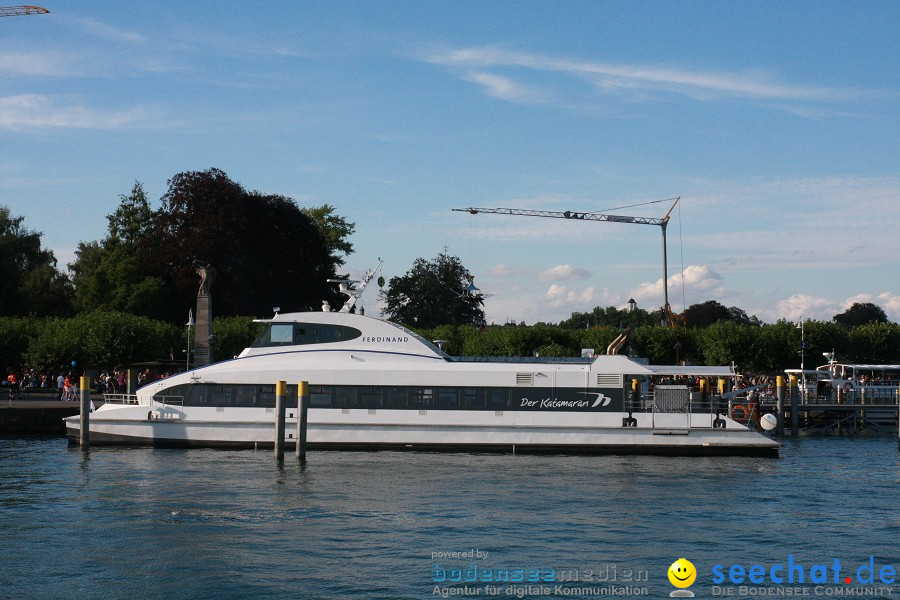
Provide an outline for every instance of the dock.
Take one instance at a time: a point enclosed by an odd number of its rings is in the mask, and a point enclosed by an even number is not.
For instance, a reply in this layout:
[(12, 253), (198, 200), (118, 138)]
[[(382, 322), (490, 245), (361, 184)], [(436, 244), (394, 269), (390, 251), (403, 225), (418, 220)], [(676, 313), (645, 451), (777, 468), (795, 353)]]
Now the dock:
[[(22, 394), (22, 398), (11, 401), (5, 398), (0, 399), (0, 436), (15, 436), (19, 437), (38, 436), (65, 436), (66, 432), (63, 418), (79, 414), (80, 405), (78, 401), (60, 401), (56, 399), (58, 392), (54, 390), (37, 390)], [(95, 400), (95, 407), (103, 405), (103, 400)], [(93, 394), (92, 397), (99, 398), (103, 395)]]
[[(792, 407), (796, 406), (798, 431), (807, 434), (820, 434), (829, 433), (843, 435), (851, 435), (864, 432), (877, 433), (900, 433), (900, 392), (879, 395), (874, 397), (845, 392), (832, 394), (825, 397), (815, 397), (799, 398), (799, 389), (790, 387), (790, 394), (784, 403), (784, 419), (786, 434), (792, 434), (789, 424), (793, 422)], [(763, 398), (760, 406), (761, 412), (777, 412), (777, 401), (770, 398)]]

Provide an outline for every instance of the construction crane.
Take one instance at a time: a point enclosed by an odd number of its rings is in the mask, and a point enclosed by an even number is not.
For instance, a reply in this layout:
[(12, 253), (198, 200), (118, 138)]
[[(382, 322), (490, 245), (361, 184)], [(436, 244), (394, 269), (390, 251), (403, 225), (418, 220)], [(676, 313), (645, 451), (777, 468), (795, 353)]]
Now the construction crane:
[(680, 196), (675, 199), (665, 216), (661, 218), (637, 217), (607, 214), (596, 212), (557, 211), (505, 208), (485, 208), (475, 207), (452, 209), (457, 212), (467, 212), (474, 215), (481, 213), (554, 218), (590, 221), (653, 225), (660, 227), (662, 234), (663, 280), (664, 295), (663, 314), (667, 323), (670, 327), (674, 326), (674, 316), (671, 310), (668, 298), (667, 254), (666, 231), (671, 213), (680, 200)]
[(24, 5), (20, 6), (0, 6), (0, 17), (7, 17), (27, 15), (38, 14), (49, 14), (50, 11), (41, 7), (29, 5)]

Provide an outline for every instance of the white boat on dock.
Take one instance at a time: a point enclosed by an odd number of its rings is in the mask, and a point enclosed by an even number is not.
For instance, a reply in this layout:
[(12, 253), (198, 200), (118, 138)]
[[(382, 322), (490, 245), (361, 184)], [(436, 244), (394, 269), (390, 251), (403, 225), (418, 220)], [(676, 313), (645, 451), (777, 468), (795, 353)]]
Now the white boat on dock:
[[(307, 312), (274, 315), (259, 338), (237, 358), (188, 371), (147, 385), (119, 403), (108, 402), (90, 415), (90, 443), (255, 448), (274, 445), (276, 381), (309, 383), (308, 448), (481, 451), (549, 453), (595, 453), (777, 456), (779, 443), (729, 418), (726, 404), (691, 393), (685, 385), (666, 391), (666, 398), (639, 393), (651, 379), (679, 374), (707, 377), (734, 377), (731, 367), (652, 367), (616, 354), (582, 359), (485, 359), (452, 357), (415, 333), (389, 321), (345, 312)], [(69, 439), (79, 439), (79, 416), (65, 419)], [(296, 407), (296, 384), (288, 386)], [(289, 421), (297, 418), (297, 408), (288, 410)], [(288, 445), (297, 442), (289, 434)]]

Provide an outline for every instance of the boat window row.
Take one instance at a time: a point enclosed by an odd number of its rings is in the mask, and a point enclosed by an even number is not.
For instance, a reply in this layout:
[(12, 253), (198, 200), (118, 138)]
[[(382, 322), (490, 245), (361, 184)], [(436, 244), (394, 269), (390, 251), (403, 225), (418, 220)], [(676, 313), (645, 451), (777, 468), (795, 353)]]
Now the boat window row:
[(360, 337), (363, 333), (355, 328), (345, 326), (329, 324), (299, 323), (293, 322), (291, 323), (271, 323), (253, 343), (251, 347), (270, 347), (332, 343), (350, 340)]
[[(499, 410), (517, 408), (521, 403), (521, 390), (504, 387), (500, 388), (385, 386), (309, 386), (310, 407), (320, 408), (415, 409), (470, 409)], [(183, 402), (185, 406), (275, 407), (275, 385), (261, 385), (181, 384), (167, 389), (154, 398), (159, 402), (178, 403)], [(297, 387), (288, 385), (288, 406), (296, 406)]]

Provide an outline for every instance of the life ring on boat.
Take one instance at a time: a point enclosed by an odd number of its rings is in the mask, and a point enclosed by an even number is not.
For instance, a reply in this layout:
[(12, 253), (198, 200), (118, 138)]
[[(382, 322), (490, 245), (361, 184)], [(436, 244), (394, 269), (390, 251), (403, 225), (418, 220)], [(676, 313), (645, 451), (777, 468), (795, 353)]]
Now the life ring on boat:
[(851, 381), (847, 381), (842, 388), (846, 391), (853, 391), (854, 389), (854, 385)]
[(731, 418), (737, 422), (743, 423), (748, 421), (750, 416), (750, 410), (746, 406), (739, 404), (732, 406), (731, 414)]

